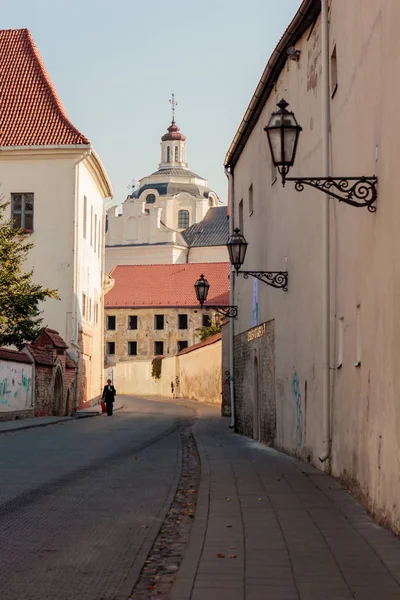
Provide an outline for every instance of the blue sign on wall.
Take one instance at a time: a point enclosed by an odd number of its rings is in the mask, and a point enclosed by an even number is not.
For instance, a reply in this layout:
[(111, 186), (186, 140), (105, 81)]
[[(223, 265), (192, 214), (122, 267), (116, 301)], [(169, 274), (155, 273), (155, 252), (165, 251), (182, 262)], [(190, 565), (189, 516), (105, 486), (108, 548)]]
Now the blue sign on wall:
[(253, 327), (258, 325), (258, 279), (254, 277), (253, 282), (253, 298), (252, 319), (252, 325)]

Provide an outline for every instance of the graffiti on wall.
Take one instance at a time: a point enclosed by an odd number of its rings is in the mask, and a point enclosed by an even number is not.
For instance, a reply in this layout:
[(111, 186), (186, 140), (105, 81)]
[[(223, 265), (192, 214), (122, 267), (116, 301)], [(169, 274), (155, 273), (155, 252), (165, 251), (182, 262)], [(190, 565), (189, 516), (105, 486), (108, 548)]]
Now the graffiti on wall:
[(298, 449), (302, 446), (303, 438), (303, 422), (302, 401), (301, 394), (300, 385), (297, 373), (295, 372), (293, 376), (292, 383), (292, 389), (294, 396), (295, 400), (296, 418), (296, 435)]
[(32, 367), (25, 364), (14, 363), (9, 361), (0, 361), (0, 412), (27, 410), (32, 407)]

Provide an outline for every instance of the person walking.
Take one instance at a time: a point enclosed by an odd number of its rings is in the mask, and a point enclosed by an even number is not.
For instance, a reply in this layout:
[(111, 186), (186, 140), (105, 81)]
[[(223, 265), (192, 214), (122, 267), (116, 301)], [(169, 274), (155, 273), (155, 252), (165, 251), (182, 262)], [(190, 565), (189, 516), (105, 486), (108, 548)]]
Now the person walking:
[(106, 404), (107, 413), (108, 417), (113, 415), (113, 404), (115, 399), (116, 391), (115, 387), (112, 384), (111, 379), (107, 379), (107, 385), (105, 385), (103, 390), (102, 399), (104, 399)]

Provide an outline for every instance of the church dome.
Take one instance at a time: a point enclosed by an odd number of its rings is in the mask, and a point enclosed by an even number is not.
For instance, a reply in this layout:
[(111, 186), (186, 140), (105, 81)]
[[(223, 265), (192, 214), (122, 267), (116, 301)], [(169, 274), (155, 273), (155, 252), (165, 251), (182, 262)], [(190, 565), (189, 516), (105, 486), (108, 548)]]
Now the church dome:
[(180, 131), (180, 130), (173, 119), (170, 126), (169, 126), (167, 130), (168, 132), (162, 136), (161, 140), (164, 141), (185, 141), (186, 137), (178, 131)]

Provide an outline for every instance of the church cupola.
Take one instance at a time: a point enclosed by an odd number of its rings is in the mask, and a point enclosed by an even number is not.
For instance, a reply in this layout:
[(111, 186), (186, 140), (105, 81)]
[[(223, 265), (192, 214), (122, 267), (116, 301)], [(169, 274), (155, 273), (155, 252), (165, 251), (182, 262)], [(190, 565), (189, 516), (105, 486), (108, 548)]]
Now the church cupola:
[(175, 121), (175, 108), (177, 105), (174, 94), (172, 94), (172, 99), (169, 100), (172, 105), (172, 120), (171, 125), (167, 128), (167, 133), (162, 136), (161, 141), (161, 161), (159, 165), (160, 169), (176, 167), (184, 168), (188, 168), (186, 161), (186, 137), (181, 132)]

